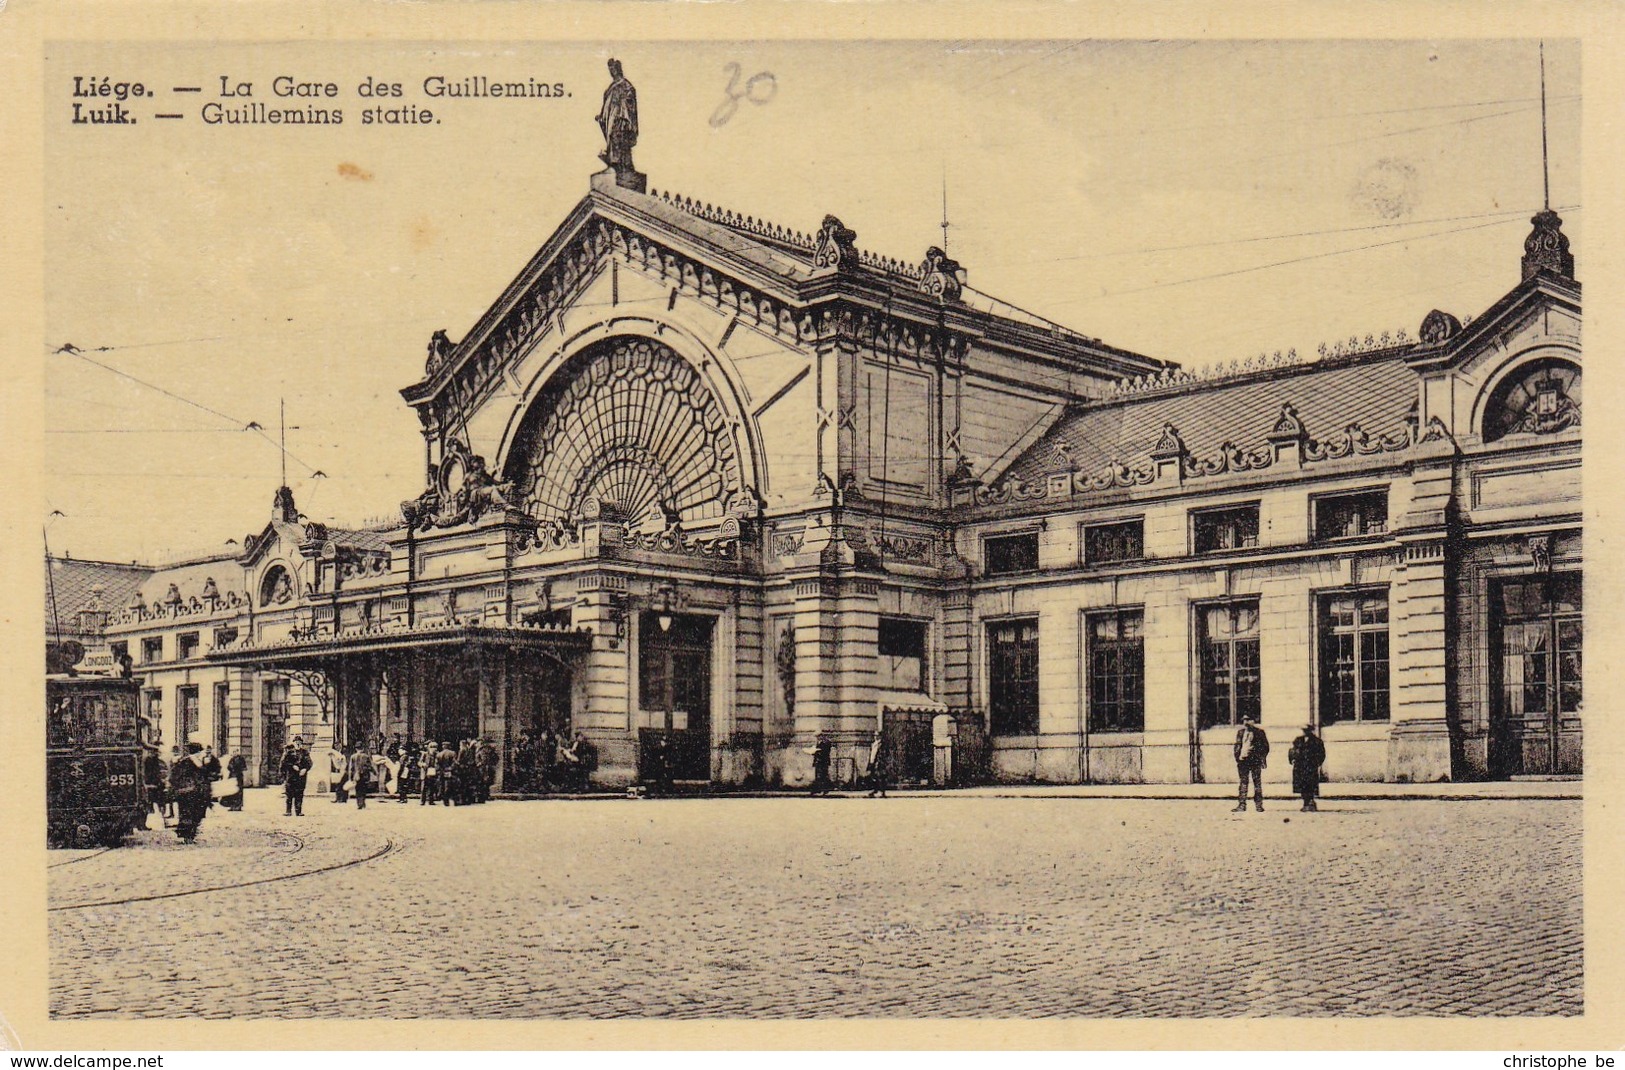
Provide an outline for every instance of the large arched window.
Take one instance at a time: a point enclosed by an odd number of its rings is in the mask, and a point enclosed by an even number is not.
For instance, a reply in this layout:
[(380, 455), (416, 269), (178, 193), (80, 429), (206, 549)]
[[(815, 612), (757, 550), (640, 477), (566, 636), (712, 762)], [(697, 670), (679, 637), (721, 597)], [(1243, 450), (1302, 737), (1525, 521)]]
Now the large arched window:
[(1576, 365), (1562, 359), (1543, 359), (1528, 364), (1516, 370), (1497, 386), (1486, 407), (1482, 427), (1482, 437), (1487, 443), (1514, 434), (1550, 434), (1580, 426), (1581, 372)]
[(636, 523), (649, 519), (690, 524), (724, 515), (747, 486), (732, 420), (699, 371), (659, 341), (620, 336), (589, 349), (560, 370), (527, 415), (504, 476), (514, 481), (524, 509), (539, 519), (580, 516), (588, 501)]

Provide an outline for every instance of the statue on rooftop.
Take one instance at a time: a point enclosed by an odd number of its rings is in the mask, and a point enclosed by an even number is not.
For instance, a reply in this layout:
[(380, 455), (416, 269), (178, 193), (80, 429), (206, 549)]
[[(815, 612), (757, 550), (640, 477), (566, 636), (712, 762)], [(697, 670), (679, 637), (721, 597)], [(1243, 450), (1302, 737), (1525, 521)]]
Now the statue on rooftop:
[(619, 59), (610, 59), (607, 66), (613, 80), (606, 89), (597, 119), (606, 143), (600, 158), (618, 174), (635, 171), (631, 154), (638, 137), (638, 119), (636, 90), (625, 76)]

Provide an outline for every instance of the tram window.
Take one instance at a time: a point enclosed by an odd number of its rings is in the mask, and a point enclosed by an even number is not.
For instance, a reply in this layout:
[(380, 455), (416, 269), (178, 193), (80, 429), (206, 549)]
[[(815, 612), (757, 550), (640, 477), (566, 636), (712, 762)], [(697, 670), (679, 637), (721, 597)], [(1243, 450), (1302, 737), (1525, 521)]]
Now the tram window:
[(97, 746), (130, 745), (136, 743), (133, 696), (121, 694), (96, 694), (62, 695), (52, 704), (48, 721), (48, 743), (52, 746)]

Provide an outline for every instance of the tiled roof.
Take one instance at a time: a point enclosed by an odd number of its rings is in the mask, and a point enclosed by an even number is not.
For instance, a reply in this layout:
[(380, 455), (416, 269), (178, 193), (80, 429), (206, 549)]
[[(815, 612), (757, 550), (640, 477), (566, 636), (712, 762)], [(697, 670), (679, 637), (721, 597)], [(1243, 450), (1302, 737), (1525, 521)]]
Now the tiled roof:
[(368, 551), (388, 551), (387, 531), (375, 529), (355, 529), (327, 528), (327, 538), (340, 547)]
[(1188, 383), (1178, 390), (1087, 404), (1073, 409), (1007, 469), (1007, 473), (1028, 482), (1039, 482), (1046, 474), (1071, 468), (1091, 473), (1116, 460), (1131, 466), (1146, 459), (1168, 423), (1174, 425), (1192, 457), (1212, 456), (1227, 440), (1244, 450), (1264, 446), (1285, 402), (1292, 404), (1309, 437), (1324, 439), (1339, 435), (1353, 423), (1372, 436), (1401, 436), (1407, 431), (1407, 418), (1417, 398), (1417, 376), (1403, 361), (1404, 350), (1394, 350), (1350, 361), (1316, 362), (1225, 381)]
[(93, 600), (92, 588), (101, 587), (101, 608), (114, 612), (123, 608), (131, 596), (152, 573), (153, 569), (147, 566), (75, 559), (52, 556), (46, 559), (45, 618), (48, 629), (52, 624), (52, 603), (54, 590), (55, 614), (65, 632), (72, 630), (77, 612), (90, 606)]

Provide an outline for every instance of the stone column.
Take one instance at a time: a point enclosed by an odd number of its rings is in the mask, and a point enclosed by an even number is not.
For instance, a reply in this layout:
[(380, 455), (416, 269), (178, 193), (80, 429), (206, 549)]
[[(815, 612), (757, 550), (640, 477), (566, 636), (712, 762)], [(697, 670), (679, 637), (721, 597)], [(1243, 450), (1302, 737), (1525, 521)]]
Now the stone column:
[(594, 780), (611, 785), (625, 786), (637, 778), (636, 734), (631, 719), (634, 682), (630, 657), (632, 625), (624, 575), (609, 573), (591, 573), (581, 576), (572, 620), (576, 627), (589, 627), (592, 632), (591, 647), (581, 661), (580, 708), (573, 712), (572, 723), (592, 740), (599, 752), (599, 768)]
[(1390, 602), (1390, 733), (1387, 775), (1391, 781), (1432, 782), (1452, 777), (1453, 682), (1451, 678), (1452, 598), (1453, 443), (1445, 440), (1419, 446), (1433, 463), (1418, 466), (1413, 476), (1411, 505), (1398, 536), (1403, 544), (1401, 564), (1395, 573)]
[(1406, 544), (1391, 598), (1390, 736), (1387, 779), (1396, 781), (1433, 782), (1451, 777), (1450, 703), (1448, 601), (1448, 560), (1444, 540)]

